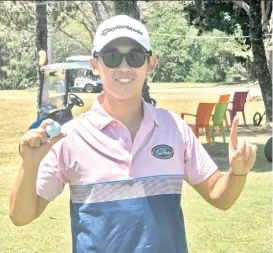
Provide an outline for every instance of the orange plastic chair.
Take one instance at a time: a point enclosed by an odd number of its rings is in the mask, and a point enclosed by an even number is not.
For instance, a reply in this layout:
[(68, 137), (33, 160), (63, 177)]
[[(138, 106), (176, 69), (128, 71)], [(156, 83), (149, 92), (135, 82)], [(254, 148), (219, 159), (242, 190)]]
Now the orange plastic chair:
[(230, 97), (230, 94), (223, 94), (225, 95), (220, 95), (219, 100), (218, 102), (223, 103), (224, 102), (228, 102)]
[(215, 104), (213, 103), (199, 103), (196, 115), (195, 114), (185, 113), (181, 112), (181, 117), (183, 120), (185, 115), (196, 117), (196, 120), (195, 125), (191, 124), (187, 124), (189, 125), (196, 136), (198, 139), (199, 135), (199, 129), (201, 129), (205, 128), (206, 132), (206, 136), (208, 144), (209, 143), (211, 143), (211, 139), (210, 135), (209, 124), (211, 116), (211, 114)]
[[(220, 95), (219, 100), (218, 102), (221, 103), (225, 102), (229, 102), (230, 94), (223, 94), (225, 95)], [(225, 114), (224, 119), (225, 121), (226, 129), (229, 130), (229, 126), (226, 113)]]

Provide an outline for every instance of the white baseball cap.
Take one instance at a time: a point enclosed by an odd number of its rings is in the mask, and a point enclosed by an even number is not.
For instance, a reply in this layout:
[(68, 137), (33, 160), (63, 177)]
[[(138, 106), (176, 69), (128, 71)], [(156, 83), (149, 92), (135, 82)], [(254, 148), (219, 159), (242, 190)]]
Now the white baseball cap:
[(142, 23), (126, 15), (118, 15), (106, 20), (101, 23), (97, 29), (93, 43), (92, 53), (93, 57), (95, 52), (100, 52), (100, 50), (110, 42), (118, 38), (126, 37), (131, 39), (137, 42), (142, 46), (149, 52), (152, 51), (150, 43), (149, 36), (147, 29)]

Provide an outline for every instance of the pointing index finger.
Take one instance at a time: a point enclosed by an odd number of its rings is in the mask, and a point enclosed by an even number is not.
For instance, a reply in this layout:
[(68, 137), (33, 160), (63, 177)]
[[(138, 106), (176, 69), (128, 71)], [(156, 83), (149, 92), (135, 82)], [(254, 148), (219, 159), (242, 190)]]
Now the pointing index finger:
[(235, 116), (234, 121), (233, 119), (231, 130), (230, 137), (230, 141), (232, 145), (233, 148), (237, 148), (237, 139), (238, 133), (237, 135), (238, 129), (239, 117), (237, 116)]

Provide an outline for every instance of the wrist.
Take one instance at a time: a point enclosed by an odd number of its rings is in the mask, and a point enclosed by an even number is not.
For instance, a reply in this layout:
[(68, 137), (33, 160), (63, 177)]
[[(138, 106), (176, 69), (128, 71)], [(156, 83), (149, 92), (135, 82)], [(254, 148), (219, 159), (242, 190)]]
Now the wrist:
[(231, 169), (230, 171), (230, 174), (233, 176), (239, 177), (243, 177), (247, 176), (249, 172), (241, 174), (234, 173)]
[(26, 171), (30, 171), (34, 172), (38, 171), (40, 163), (38, 162), (33, 161), (29, 161), (23, 160), (22, 163), (21, 167)]

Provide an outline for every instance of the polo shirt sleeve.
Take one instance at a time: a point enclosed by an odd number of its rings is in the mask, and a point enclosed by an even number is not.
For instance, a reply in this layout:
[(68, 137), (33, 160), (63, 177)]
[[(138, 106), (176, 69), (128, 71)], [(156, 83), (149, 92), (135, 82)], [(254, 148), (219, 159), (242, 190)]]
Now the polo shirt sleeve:
[(36, 190), (38, 195), (47, 200), (50, 201), (54, 200), (57, 196), (61, 194), (64, 188), (64, 184), (68, 182), (64, 159), (64, 154), (62, 146), (62, 140), (53, 146), (49, 152), (40, 163), (36, 184)]
[(204, 148), (191, 129), (186, 123), (186, 122), (177, 115), (179, 121), (177, 125), (181, 134), (184, 154), (184, 169), (185, 179), (190, 185), (194, 185), (202, 182), (212, 175), (218, 168), (217, 166)]

